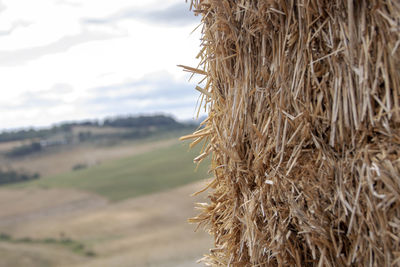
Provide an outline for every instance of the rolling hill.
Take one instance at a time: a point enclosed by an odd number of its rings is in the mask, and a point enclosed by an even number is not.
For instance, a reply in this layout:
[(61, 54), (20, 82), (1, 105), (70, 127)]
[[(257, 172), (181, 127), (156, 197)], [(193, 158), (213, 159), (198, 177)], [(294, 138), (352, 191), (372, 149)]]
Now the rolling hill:
[[(200, 258), (209, 246), (211, 241), (208, 235), (201, 231), (194, 234), (194, 226), (188, 225), (186, 219), (196, 214), (193, 208), (195, 202), (205, 202), (201, 197), (191, 198), (190, 194), (200, 189), (205, 182), (201, 180), (208, 177), (207, 163), (200, 165), (197, 171), (192, 161), (198, 151), (193, 150), (188, 152), (188, 146), (176, 140), (181, 133), (176, 132), (138, 141), (117, 143), (110, 146), (98, 146), (94, 145), (80, 146), (43, 153), (39, 157), (21, 159), (20, 163), (34, 169), (44, 165), (48, 169), (40, 179), (31, 182), (19, 183), (0, 187), (0, 232), (10, 238), (0, 239), (0, 255), (2, 259), (0, 266), (174, 266), (195, 266), (195, 260)], [(82, 155), (91, 155), (97, 159), (97, 163), (78, 170), (71, 169), (72, 165), (83, 160)], [(68, 244), (75, 244), (75, 248), (65, 245), (65, 240), (70, 240)], [(70, 162), (63, 165), (63, 161)]]

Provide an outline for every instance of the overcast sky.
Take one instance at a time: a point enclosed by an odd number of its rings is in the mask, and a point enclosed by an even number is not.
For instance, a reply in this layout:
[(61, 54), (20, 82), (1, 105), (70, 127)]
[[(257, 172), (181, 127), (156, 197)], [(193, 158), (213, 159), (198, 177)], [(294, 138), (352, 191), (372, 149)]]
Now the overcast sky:
[(199, 30), (192, 32), (199, 23), (200, 18), (193, 16), (185, 0), (36, 0), (0, 0), (0, 130), (28, 126), (48, 126), (54, 122), (98, 118), (115, 115), (156, 113), (161, 112), (173, 115), (180, 119), (192, 118), (195, 113), (195, 107), (198, 96), (194, 89), (194, 81), (188, 82), (188, 75), (175, 65), (179, 64), (196, 66), (200, 34)]

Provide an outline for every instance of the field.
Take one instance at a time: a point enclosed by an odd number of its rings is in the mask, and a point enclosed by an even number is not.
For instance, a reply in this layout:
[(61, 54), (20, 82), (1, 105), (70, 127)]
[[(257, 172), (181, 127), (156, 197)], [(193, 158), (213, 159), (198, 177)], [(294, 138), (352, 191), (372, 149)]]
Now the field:
[[(208, 177), (206, 164), (201, 165), (197, 171), (192, 161), (198, 151), (188, 151), (187, 145), (180, 143), (174, 133), (174, 137), (168, 136), (137, 142), (116, 144), (108, 147), (86, 147), (90, 151), (103, 151), (102, 160), (98, 163), (83, 169), (74, 171), (64, 166), (53, 165), (54, 170), (40, 179), (32, 182), (12, 185), (0, 188), (0, 234), (0, 266), (199, 266), (194, 263), (206, 253), (211, 241), (209, 236), (202, 231), (194, 232), (194, 226), (186, 224), (186, 219), (197, 213), (193, 210), (194, 202), (205, 202), (200, 197), (192, 198), (190, 194), (200, 189), (205, 183), (201, 179)], [(77, 147), (41, 155), (40, 162), (61, 162), (66, 155), (81, 155), (85, 147)], [(28, 168), (36, 168), (35, 161), (30, 161)]]
[[(76, 164), (84, 164), (89, 166), (98, 165), (104, 162), (115, 159), (119, 159), (143, 153), (178, 143), (177, 137), (186, 134), (188, 131), (173, 131), (157, 135), (141, 140), (130, 140), (124, 141), (106, 140), (99, 143), (84, 143), (77, 145), (73, 145), (50, 148), (46, 151), (41, 152), (15, 160), (6, 158), (0, 154), (0, 165), (6, 166), (10, 166), (18, 170), (23, 170), (34, 173), (37, 172), (44, 176), (49, 176), (67, 172), (71, 170)], [(0, 143), (0, 147), (9, 148), (17, 145), (22, 142), (14, 142)]]
[(187, 151), (187, 145), (181, 144), (174, 144), (167, 147), (125, 158), (114, 160), (82, 170), (72, 171), (54, 176), (49, 176), (33, 182), (17, 185), (18, 187), (37, 186), (44, 188), (53, 187), (61, 187), (74, 188), (99, 194), (113, 201), (116, 201), (145, 194), (152, 193), (182, 185), (201, 179), (207, 178), (206, 173), (206, 165), (202, 164), (196, 173), (194, 170), (196, 166), (193, 163), (193, 159), (198, 151), (193, 150)]

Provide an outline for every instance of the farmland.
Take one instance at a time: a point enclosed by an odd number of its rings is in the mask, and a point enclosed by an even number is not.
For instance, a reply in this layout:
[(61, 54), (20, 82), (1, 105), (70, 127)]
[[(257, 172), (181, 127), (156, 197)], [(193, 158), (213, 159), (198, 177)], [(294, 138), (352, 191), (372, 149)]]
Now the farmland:
[(18, 184), (18, 187), (37, 186), (46, 188), (49, 187), (63, 187), (74, 188), (99, 194), (113, 201), (116, 201), (145, 194), (148, 194), (186, 184), (206, 177), (206, 165), (202, 164), (198, 170), (194, 172), (195, 166), (192, 161), (198, 151), (194, 150), (188, 152), (187, 147), (183, 144), (174, 144), (167, 147), (125, 158), (110, 161), (100, 165), (91, 167), (83, 170), (71, 171), (58, 175), (50, 176), (24, 184)]
[[(165, 133), (154, 137), (137, 141), (123, 141), (108, 146), (93, 144), (85, 144), (41, 153), (37, 157), (23, 158), (12, 163), (16, 166), (23, 165), (28, 169), (42, 171), (42, 177), (30, 182), (18, 183), (0, 187), (0, 234), (0, 255), (2, 259), (0, 266), (196, 266), (194, 262), (206, 253), (211, 241), (208, 235), (201, 231), (194, 233), (194, 226), (186, 224), (186, 219), (196, 214), (193, 208), (194, 202), (205, 202), (199, 197), (193, 198), (189, 196), (204, 185), (203, 179), (208, 177), (207, 164), (203, 164), (195, 171), (196, 165), (192, 163), (194, 157), (199, 153), (195, 150), (188, 151), (188, 146), (176, 140), (185, 131)], [(90, 155), (97, 160), (96, 164), (83, 164), (84, 167), (73, 170), (72, 166), (84, 161), (86, 155)], [(68, 163), (62, 165), (64, 159)]]

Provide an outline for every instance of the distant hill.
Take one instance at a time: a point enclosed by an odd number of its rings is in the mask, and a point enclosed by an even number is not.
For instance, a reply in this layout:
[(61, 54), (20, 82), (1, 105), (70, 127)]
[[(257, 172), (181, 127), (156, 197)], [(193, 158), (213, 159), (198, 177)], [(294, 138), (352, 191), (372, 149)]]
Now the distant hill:
[(21, 143), (0, 153), (9, 158), (18, 158), (45, 151), (49, 147), (73, 145), (90, 142), (103, 143), (113, 143), (125, 140), (141, 139), (162, 134), (167, 132), (193, 129), (197, 127), (196, 123), (191, 123), (179, 122), (170, 116), (160, 115), (152, 116), (126, 116), (110, 117), (101, 121), (97, 120), (89, 120), (74, 122), (67, 122), (52, 126), (53, 127), (42, 129), (25, 129), (14, 131), (5, 131), (0, 134), (0, 144), (4, 144), (17, 141)]
[(124, 117), (118, 117), (106, 119), (104, 121), (103, 126), (118, 127), (134, 127), (138, 128), (143, 127), (149, 127), (153, 126), (158, 127), (166, 127), (170, 128), (177, 127), (181, 127), (182, 123), (177, 122), (176, 120), (170, 117), (163, 115), (157, 115), (155, 116), (142, 116), (134, 117), (130, 116)]
[[(30, 139), (45, 139), (58, 134), (67, 134), (72, 132), (74, 127), (85, 126), (91, 126), (89, 127), (100, 129), (112, 127), (113, 128), (123, 128), (136, 130), (122, 136), (134, 137), (137, 135), (144, 134), (150, 129), (166, 130), (169, 129), (176, 129), (196, 126), (192, 123), (184, 123), (178, 122), (172, 117), (164, 115), (155, 115), (153, 116), (125, 116), (109, 117), (102, 121), (98, 120), (90, 120), (60, 123), (49, 128), (39, 129), (29, 128), (20, 130), (8, 131), (3, 131), (0, 135), (0, 142), (20, 141)], [(81, 132), (81, 139), (88, 139), (88, 135), (87, 132)]]

